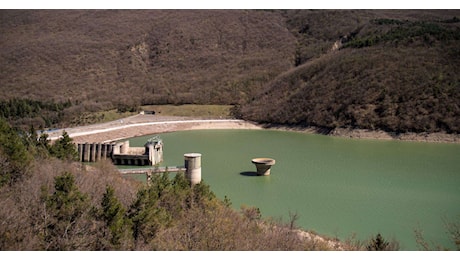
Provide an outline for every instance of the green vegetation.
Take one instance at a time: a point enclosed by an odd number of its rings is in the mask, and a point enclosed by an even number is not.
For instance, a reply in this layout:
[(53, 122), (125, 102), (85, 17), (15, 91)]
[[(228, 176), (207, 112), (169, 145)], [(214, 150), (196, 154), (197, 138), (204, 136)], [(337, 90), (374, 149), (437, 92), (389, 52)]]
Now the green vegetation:
[(1, 168), (0, 177), (0, 187), (6, 184), (11, 183), (19, 179), (23, 173), (27, 168), (31, 159), (28, 154), (27, 149), (23, 141), (4, 119), (0, 118), (0, 170)]
[(62, 137), (59, 139), (51, 146), (50, 147), (49, 151), (51, 155), (59, 159), (64, 160), (77, 160), (78, 158), (78, 153), (76, 149), (75, 145), (72, 141), (72, 140), (67, 133), (68, 132), (63, 131)]
[(0, 187), (6, 184), (12, 184), (20, 180), (27, 174), (31, 163), (36, 159), (40, 158), (55, 157), (64, 160), (76, 160), (78, 156), (76, 148), (71, 139), (65, 131), (63, 132), (63, 136), (51, 145), (50, 145), (46, 134), (44, 134), (39, 137), (33, 127), (31, 127), (30, 132), (26, 132), (12, 128), (4, 119), (0, 118), (0, 166), (1, 170), (0, 175)]
[(84, 228), (82, 229), (77, 221), (80, 220), (88, 206), (88, 198), (80, 192), (75, 184), (74, 176), (66, 171), (63, 175), (55, 177), (54, 184), (54, 191), (51, 195), (46, 191), (47, 187), (42, 185), (43, 195), (41, 199), (45, 205), (45, 215), (46, 221), (43, 226), (44, 227), (43, 236), (43, 249), (50, 250), (78, 250), (81, 243), (85, 243), (84, 238), (86, 231)]
[(396, 251), (399, 249), (399, 245), (396, 243), (391, 243), (385, 240), (380, 233), (378, 233), (375, 238), (371, 238), (366, 246), (366, 250), (371, 251)]
[(18, 125), (23, 126), (26, 124), (35, 126), (41, 128), (54, 126), (63, 120), (63, 111), (73, 105), (70, 101), (56, 103), (52, 101), (43, 101), (27, 99), (14, 98), (7, 100), (0, 100), (0, 116), (14, 122)]

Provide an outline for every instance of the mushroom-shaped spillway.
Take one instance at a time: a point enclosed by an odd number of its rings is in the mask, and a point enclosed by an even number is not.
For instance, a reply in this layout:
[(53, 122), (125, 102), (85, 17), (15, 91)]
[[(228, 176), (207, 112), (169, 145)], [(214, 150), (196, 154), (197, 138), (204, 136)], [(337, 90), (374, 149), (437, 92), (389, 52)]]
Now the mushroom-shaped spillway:
[(270, 175), (270, 170), (271, 166), (275, 164), (275, 160), (271, 158), (254, 158), (253, 160), (252, 158), (252, 163), (255, 164), (257, 171), (257, 175)]

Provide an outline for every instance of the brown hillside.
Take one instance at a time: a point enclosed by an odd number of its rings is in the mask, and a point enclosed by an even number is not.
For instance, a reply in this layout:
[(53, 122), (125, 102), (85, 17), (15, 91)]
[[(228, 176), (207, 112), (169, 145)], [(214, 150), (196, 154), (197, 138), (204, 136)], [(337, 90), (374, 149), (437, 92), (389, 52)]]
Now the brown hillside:
[(279, 13), (261, 11), (225, 10), (29, 10), (1, 10), (0, 86), (4, 94), (3, 99), (18, 97), (31, 99), (80, 102), (116, 104), (116, 102), (141, 104), (176, 103), (233, 103), (251, 94), (254, 87), (259, 86), (293, 65), (293, 50), (296, 40), (285, 27), (284, 20)]
[(64, 126), (81, 113), (116, 108), (124, 111), (148, 104), (240, 104), (242, 110), (234, 110), (236, 116), (260, 122), (318, 126), (327, 128), (342, 127), (377, 129), (400, 132), (459, 132), (459, 98), (460, 14), (458, 10), (114, 10), (0, 10), (0, 88), (3, 94), (0, 100), (1, 115), (16, 125)]
[[(322, 53), (318, 51), (315, 58), (307, 58), (305, 63), (281, 75), (267, 86), (256, 98), (242, 109), (243, 118), (266, 123), (271, 123), (323, 127), (332, 129), (338, 127), (364, 128), (400, 132), (433, 132), (444, 131), (457, 134), (460, 130), (460, 80), (459, 72), (460, 29), (458, 19), (452, 16), (448, 19), (443, 12), (408, 12), (405, 17), (398, 11), (393, 17), (388, 10), (371, 19), (364, 21), (353, 30), (336, 34), (338, 40), (342, 37), (341, 47), (333, 52), (331, 47)], [(337, 21), (343, 20), (343, 15), (335, 15)]]

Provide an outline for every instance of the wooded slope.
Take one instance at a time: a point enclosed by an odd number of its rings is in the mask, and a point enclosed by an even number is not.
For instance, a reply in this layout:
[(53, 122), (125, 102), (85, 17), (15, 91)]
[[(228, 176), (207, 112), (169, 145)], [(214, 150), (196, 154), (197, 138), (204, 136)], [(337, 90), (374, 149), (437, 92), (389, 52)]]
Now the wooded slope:
[[(414, 12), (403, 15), (398, 11), (393, 15), (382, 11), (373, 17), (355, 23), (354, 28), (347, 28), (348, 32), (342, 31), (335, 46), (320, 54), (299, 53), (298, 60), (306, 61), (277, 77), (247, 105), (243, 107), (241, 114), (243, 118), (267, 123), (272, 123), (322, 127), (327, 128), (343, 127), (373, 129), (398, 132), (439, 132), (458, 133), (460, 129), (460, 77), (458, 73), (460, 66), (460, 20), (454, 16), (449, 19), (434, 11), (430, 15)], [(304, 29), (298, 34), (305, 34), (304, 38), (311, 38), (311, 26), (307, 26), (309, 15), (305, 14)]]
[(236, 111), (235, 116), (259, 122), (318, 126), (326, 128), (343, 127), (374, 129), (401, 132), (439, 132), (458, 133), (460, 129), (459, 36), (459, 10), (0, 10), (0, 81), (2, 114), (11, 122), (21, 125), (33, 124), (37, 127), (69, 124), (75, 116), (85, 112), (115, 108), (134, 109), (140, 105), (161, 104), (237, 104), (242, 108)]

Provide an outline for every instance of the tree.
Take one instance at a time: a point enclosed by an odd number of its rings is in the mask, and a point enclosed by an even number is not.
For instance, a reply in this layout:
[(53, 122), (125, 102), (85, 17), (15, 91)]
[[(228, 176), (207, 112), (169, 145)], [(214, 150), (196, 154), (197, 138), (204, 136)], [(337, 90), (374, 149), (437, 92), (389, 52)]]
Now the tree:
[[(446, 232), (449, 236), (451, 241), (455, 246), (456, 250), (460, 250), (460, 224), (459, 220), (460, 216), (459, 214), (457, 221), (450, 220), (446, 218), (443, 219), (444, 224), (447, 232)], [(423, 234), (423, 230), (419, 227), (414, 230), (417, 244), (420, 250), (431, 251), (433, 250), (438, 251), (450, 250), (452, 249), (441, 245), (433, 243), (434, 242), (429, 243), (425, 238)]]
[(73, 141), (65, 130), (64, 130), (61, 138), (54, 143), (50, 148), (50, 154), (53, 156), (57, 157), (58, 159), (69, 160), (77, 160), (78, 158), (78, 151), (77, 151), (75, 146), (73, 143)]
[(38, 144), (38, 139), (39, 139), (36, 131), (33, 125), (31, 125), (29, 131), (29, 144), (35, 146), (39, 145)]
[(28, 152), (23, 140), (15, 130), (2, 118), (0, 118), (0, 156), (3, 162), (0, 171), (0, 187), (6, 184), (11, 184), (21, 178), (24, 174), (29, 163), (31, 159)]
[(49, 157), (50, 153), (50, 150), (48, 136), (46, 133), (42, 133), (39, 137), (33, 125), (31, 125), (28, 132), (23, 135), (24, 142), (30, 155), (36, 158), (45, 158)]
[(204, 208), (207, 206), (209, 206), (209, 202), (213, 201), (216, 197), (214, 193), (213, 193), (208, 185), (202, 180), (201, 182), (197, 184), (192, 186), (192, 190), (193, 202), (194, 205)]
[(380, 233), (378, 233), (375, 238), (371, 238), (367, 245), (366, 244), (366, 249), (369, 251), (394, 251), (399, 250), (399, 246), (397, 242), (393, 241), (394, 242), (388, 242), (382, 237)]
[(147, 189), (140, 189), (135, 200), (128, 211), (128, 217), (132, 224), (132, 234), (136, 248), (141, 248), (154, 238), (161, 228), (169, 225), (172, 221), (172, 217), (164, 208), (159, 206), (158, 191), (151, 187)]
[(49, 135), (43, 132), (40, 136), (37, 142), (37, 147), (44, 150), (49, 153), (50, 149), (50, 144), (48, 139)]
[(96, 214), (96, 218), (103, 221), (105, 225), (109, 232), (109, 234), (104, 234), (104, 238), (108, 238), (109, 245), (103, 245), (102, 249), (120, 249), (124, 241), (129, 240), (127, 235), (130, 225), (130, 221), (125, 217), (126, 210), (114, 194), (114, 190), (111, 186), (107, 186), (101, 202), (101, 207)]
[(45, 218), (44, 235), (45, 249), (50, 250), (77, 250), (81, 248), (86, 248), (86, 244), (91, 242), (86, 239), (89, 233), (89, 229), (83, 219), (84, 214), (88, 209), (89, 203), (86, 195), (82, 194), (75, 185), (74, 176), (66, 171), (63, 175), (55, 177), (55, 190), (50, 196), (44, 187), (43, 190), (42, 199), (45, 205), (45, 209), (44, 220)]
[(50, 149), (50, 146), (48, 138), (49, 136), (48, 134), (43, 132), (40, 136), (38, 140), (38, 145), (41, 146), (42, 146), (48, 150)]

